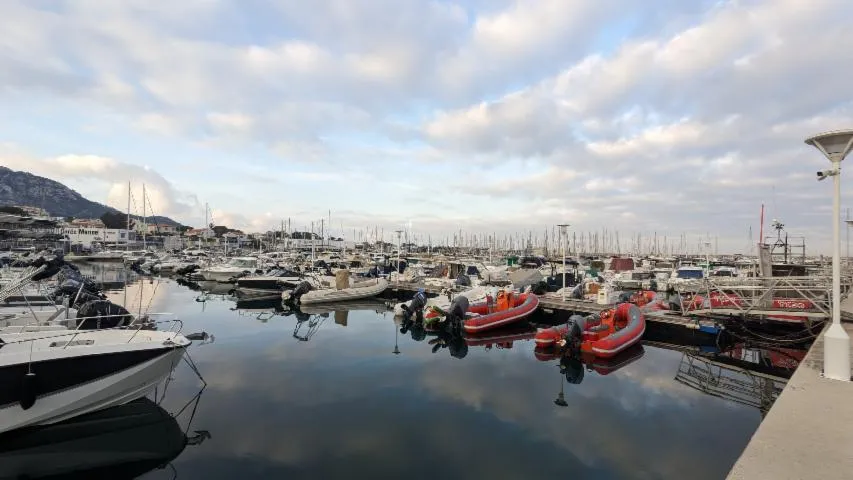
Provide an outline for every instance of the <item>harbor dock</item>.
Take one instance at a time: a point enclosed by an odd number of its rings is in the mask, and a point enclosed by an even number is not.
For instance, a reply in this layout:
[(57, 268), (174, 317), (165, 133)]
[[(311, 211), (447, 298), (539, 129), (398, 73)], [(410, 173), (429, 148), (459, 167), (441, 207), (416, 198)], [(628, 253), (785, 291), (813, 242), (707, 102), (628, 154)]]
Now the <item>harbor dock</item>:
[[(565, 298), (565, 300), (558, 294), (550, 292), (539, 296), (540, 310), (547, 314), (562, 315), (568, 315), (573, 313), (584, 314), (593, 314), (614, 307), (614, 304), (601, 304), (589, 300)], [(714, 335), (718, 333), (720, 327), (712, 320), (698, 316), (686, 316), (679, 313), (663, 311), (645, 313), (646, 321), (651, 324), (655, 324), (670, 327), (677, 327)], [(418, 283), (400, 282), (391, 284), (389, 291), (392, 295), (399, 298), (422, 289), (429, 295), (440, 295), (443, 289)]]
[[(776, 480), (818, 478), (825, 480), (852, 478), (853, 469), (853, 383), (826, 379), (822, 377), (823, 363), (823, 334), (816, 341), (755, 433), (728, 476), (729, 480)], [(853, 297), (848, 297), (841, 305), (845, 312), (853, 312)], [(842, 323), (843, 327), (853, 339), (853, 323)]]

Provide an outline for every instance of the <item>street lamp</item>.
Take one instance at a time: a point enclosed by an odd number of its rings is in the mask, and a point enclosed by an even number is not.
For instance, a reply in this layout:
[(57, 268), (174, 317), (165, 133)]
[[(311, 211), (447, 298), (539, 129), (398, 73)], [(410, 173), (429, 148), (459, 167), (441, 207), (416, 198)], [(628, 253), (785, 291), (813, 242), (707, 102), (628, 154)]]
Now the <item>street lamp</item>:
[(824, 335), (824, 376), (831, 379), (850, 381), (850, 351), (849, 336), (841, 325), (840, 296), (840, 185), (841, 163), (853, 146), (853, 129), (828, 132), (815, 135), (806, 139), (805, 143), (818, 149), (832, 164), (832, 169), (817, 172), (818, 181), (823, 180), (832, 175), (834, 183), (833, 212), (832, 220), (833, 224), (832, 303), (832, 323)]
[(563, 268), (562, 279), (562, 301), (565, 302), (566, 300), (566, 263), (565, 240), (567, 237), (567, 228), (571, 225), (567, 224), (560, 224), (556, 226), (558, 226), (560, 230), (561, 240), (561, 247)]
[(398, 241), (397, 261), (396, 270), (397, 275), (396, 276), (396, 284), (399, 285), (399, 279), (401, 275), (400, 268), (400, 264), (401, 242), (401, 236), (404, 230), (396, 230)]
[(710, 257), (710, 251), (711, 245), (712, 245), (710, 241), (705, 241), (704, 244), (705, 249), (706, 267), (706, 271), (705, 276), (709, 278), (711, 270)]
[(850, 227), (853, 226), (853, 220), (847, 219), (845, 222), (847, 227), (846, 232), (846, 244), (847, 242), (846, 249), (846, 255), (847, 263), (851, 262), (850, 261), (850, 242), (849, 235)]

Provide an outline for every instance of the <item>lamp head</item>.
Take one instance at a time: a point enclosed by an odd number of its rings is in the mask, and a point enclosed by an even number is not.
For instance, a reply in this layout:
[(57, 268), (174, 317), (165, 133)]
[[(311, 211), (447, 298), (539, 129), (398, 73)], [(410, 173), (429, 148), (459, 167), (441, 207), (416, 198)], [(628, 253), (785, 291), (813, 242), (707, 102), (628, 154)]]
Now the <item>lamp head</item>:
[(805, 143), (816, 148), (833, 163), (840, 163), (849, 153), (853, 147), (853, 128), (846, 130), (840, 130), (827, 132), (815, 135), (806, 139)]

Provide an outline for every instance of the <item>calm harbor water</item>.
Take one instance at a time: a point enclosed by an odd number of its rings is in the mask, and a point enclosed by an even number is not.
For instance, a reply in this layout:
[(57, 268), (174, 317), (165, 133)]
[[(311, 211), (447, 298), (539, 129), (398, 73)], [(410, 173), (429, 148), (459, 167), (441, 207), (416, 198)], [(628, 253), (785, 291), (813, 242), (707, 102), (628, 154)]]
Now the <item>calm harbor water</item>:
[[(411, 332), (401, 334), (392, 314), (363, 310), (300, 317), (242, 310), (227, 295), (201, 294), (167, 279), (144, 279), (110, 294), (134, 313), (140, 306), (153, 312), (174, 312), (184, 323), (184, 333), (204, 331), (216, 337), (212, 343), (193, 345), (188, 351), (208, 385), (201, 394), (188, 433), (204, 440), (184, 447), (175, 459), (163, 458), (162, 465), (143, 475), (145, 479), (186, 478), (484, 478), (723, 479), (762, 419), (757, 407), (709, 395), (674, 379), (687, 360), (684, 353), (644, 345), (642, 357), (606, 375), (586, 370), (580, 383), (569, 385), (556, 360), (537, 360), (532, 341), (517, 341), (507, 348), (470, 345), (465, 353), (437, 346)], [(161, 404), (173, 414), (197, 394), (201, 383), (186, 364), (179, 366)], [(184, 429), (193, 409), (187, 407), (176, 419)], [(563, 390), (565, 407), (554, 403)]]

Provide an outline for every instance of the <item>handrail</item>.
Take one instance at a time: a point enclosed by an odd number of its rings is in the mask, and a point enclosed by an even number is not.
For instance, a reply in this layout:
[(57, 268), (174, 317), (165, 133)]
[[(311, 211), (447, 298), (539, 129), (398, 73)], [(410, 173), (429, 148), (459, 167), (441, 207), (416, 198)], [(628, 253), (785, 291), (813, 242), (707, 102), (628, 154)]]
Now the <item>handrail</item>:
[[(39, 337), (17, 340), (5, 341), (4, 345), (20, 344), (42, 340), (71, 336), (72, 337), (66, 344), (64, 348), (78, 336), (83, 333), (91, 333), (95, 332), (129, 330), (128, 326), (122, 326), (118, 327), (108, 328), (93, 330), (69, 330), (64, 332), (60, 331), (52, 331), (51, 334)], [(178, 319), (156, 321), (139, 323), (131, 338), (127, 343), (129, 343), (142, 328), (165, 323), (170, 323), (174, 325), (168, 330), (160, 332), (179, 334), (183, 328), (183, 321)], [(180, 328), (174, 331), (173, 330), (175, 324), (179, 324)], [(20, 332), (24, 334), (29, 332)]]

